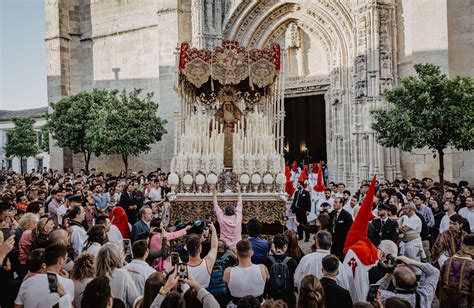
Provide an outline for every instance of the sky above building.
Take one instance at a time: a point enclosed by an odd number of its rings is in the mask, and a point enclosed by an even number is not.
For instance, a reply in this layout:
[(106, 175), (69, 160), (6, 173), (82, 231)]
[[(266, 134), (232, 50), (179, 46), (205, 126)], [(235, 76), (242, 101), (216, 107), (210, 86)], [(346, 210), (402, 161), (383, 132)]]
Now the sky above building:
[(47, 106), (47, 71), (45, 41), (45, 21), (44, 0), (0, 0), (0, 109), (16, 110), (43, 107)]

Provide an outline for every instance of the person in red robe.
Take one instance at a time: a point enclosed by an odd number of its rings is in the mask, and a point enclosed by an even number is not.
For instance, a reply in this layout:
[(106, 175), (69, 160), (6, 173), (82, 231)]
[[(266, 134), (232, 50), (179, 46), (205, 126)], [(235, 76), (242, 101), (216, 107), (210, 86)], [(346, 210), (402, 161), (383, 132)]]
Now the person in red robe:
[(120, 231), (124, 239), (130, 239), (130, 230), (127, 216), (125, 211), (122, 207), (118, 206), (114, 207), (114, 208), (109, 215), (109, 219), (111, 223), (112, 224), (116, 226)]

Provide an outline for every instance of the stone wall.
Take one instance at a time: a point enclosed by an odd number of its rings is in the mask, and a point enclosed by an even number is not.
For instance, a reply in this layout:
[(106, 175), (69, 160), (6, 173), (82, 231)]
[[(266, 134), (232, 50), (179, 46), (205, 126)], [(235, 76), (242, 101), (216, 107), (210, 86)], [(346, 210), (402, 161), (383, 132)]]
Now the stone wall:
[[(46, 3), (48, 69), (48, 90), (50, 102), (57, 101), (60, 97), (95, 88), (124, 89), (142, 88), (146, 92), (153, 92), (155, 101), (159, 103), (158, 114), (168, 121), (167, 132), (162, 141), (152, 146), (151, 152), (129, 159), (129, 167), (135, 170), (151, 171), (159, 167), (167, 169), (173, 153), (173, 135), (174, 123), (173, 114), (176, 103), (176, 95), (174, 91), (176, 48), (180, 39), (180, 33), (189, 33), (189, 31), (179, 30), (181, 15), (184, 10), (178, 0), (154, 0), (138, 1), (98, 0), (73, 1), (57, 0)], [(90, 166), (103, 170), (118, 172), (123, 168), (122, 157), (114, 155), (107, 157), (92, 157)], [(52, 154), (57, 160), (53, 167), (61, 170), (67, 167), (73, 167), (76, 171), (84, 166), (82, 154), (73, 155), (72, 160), (67, 163), (63, 163), (65, 155), (61, 149), (52, 149)], [(60, 45), (63, 41), (67, 43), (64, 48)]]
[[(398, 53), (398, 71), (399, 79), (414, 74), (413, 65), (417, 63), (433, 63), (439, 65), (442, 71), (452, 77), (456, 75), (474, 76), (474, 29), (472, 19), (474, 12), (474, 2), (467, 0), (450, 1), (446, 0), (422, 0), (418, 1), (400, 0), (398, 7), (397, 20), (399, 48)], [(401, 156), (402, 162), (403, 176), (408, 178), (430, 176), (437, 181), (439, 164), (438, 157), (434, 158), (432, 152), (427, 149), (418, 149), (411, 153), (403, 152)], [(457, 182), (464, 179), (474, 184), (474, 151), (465, 152), (447, 149), (445, 157), (445, 172), (444, 176), (446, 180)]]

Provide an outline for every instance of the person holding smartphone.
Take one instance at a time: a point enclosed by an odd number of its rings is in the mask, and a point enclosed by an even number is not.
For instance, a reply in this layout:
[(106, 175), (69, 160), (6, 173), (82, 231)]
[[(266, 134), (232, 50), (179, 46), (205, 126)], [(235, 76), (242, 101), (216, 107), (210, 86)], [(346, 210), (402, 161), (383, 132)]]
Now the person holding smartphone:
[(56, 243), (48, 246), (45, 250), (45, 255), (46, 273), (42, 274), (38, 274), (24, 281), (21, 285), (20, 290), (15, 301), (15, 307), (18, 308), (26, 307), (49, 308), (57, 304), (61, 301), (67, 301), (72, 303), (74, 299), (74, 284), (72, 280), (67, 277), (67, 273), (62, 269), (67, 259), (67, 247), (62, 244)]
[(195, 278), (197, 282), (205, 288), (207, 288), (209, 285), (212, 269), (216, 260), (217, 256), (218, 246), (218, 239), (216, 230), (214, 225), (211, 222), (208, 226), (211, 233), (211, 247), (209, 252), (205, 258), (201, 259), (200, 255), (202, 250), (202, 246), (201, 239), (198, 235), (194, 234), (190, 235), (186, 243), (186, 248), (189, 254), (188, 269), (189, 273)]

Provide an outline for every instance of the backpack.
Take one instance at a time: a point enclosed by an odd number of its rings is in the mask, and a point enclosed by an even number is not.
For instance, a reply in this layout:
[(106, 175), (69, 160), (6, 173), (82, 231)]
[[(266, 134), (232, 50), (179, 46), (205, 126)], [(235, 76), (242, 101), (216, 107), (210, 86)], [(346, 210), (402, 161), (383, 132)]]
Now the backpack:
[(226, 253), (219, 258), (217, 258), (212, 269), (209, 285), (207, 289), (211, 294), (215, 296), (220, 295), (224, 295), (229, 293), (226, 283), (223, 280), (223, 276), (225, 268), (226, 263), (230, 253)]
[(270, 270), (269, 291), (275, 296), (281, 297), (290, 292), (292, 292), (292, 288), (290, 278), (289, 269), (287, 263), (291, 258), (286, 255), (282, 262), (277, 262), (273, 255), (268, 257), (272, 263)]

